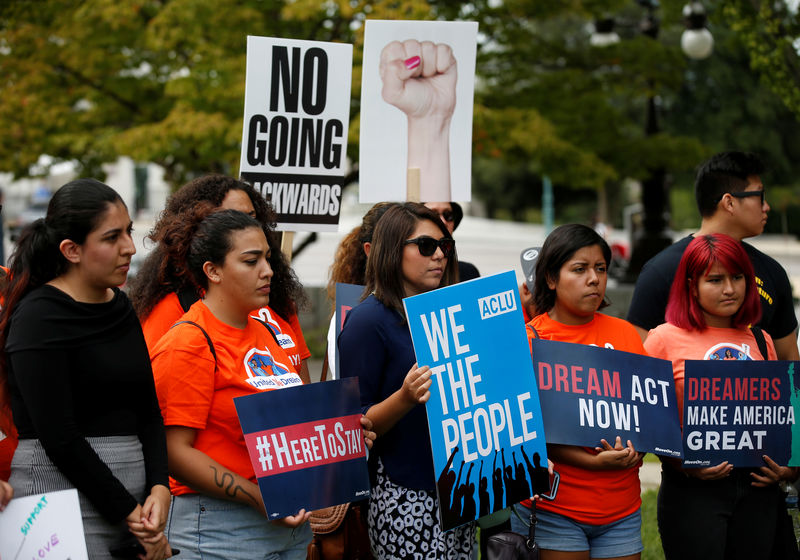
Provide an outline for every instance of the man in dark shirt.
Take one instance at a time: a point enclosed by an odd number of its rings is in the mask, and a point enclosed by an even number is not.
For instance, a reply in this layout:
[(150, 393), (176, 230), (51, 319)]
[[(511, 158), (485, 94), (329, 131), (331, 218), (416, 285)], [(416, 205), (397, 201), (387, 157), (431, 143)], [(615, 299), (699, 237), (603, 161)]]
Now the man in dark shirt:
[[(454, 202), (426, 202), (424, 205), (438, 214), (452, 236), (454, 231), (460, 223), (463, 217), (463, 210), (459, 204)], [(459, 257), (459, 283), (476, 278), (480, 276), (478, 269), (473, 264), (463, 261)]]
[[(726, 234), (740, 241), (762, 234), (770, 208), (765, 198), (764, 189), (760, 176), (764, 170), (763, 163), (754, 155), (741, 152), (723, 152), (712, 157), (698, 168), (695, 184), (695, 195), (702, 219), (700, 228), (695, 235), (704, 235), (716, 233)], [(771, 335), (774, 341), (778, 358), (782, 360), (800, 360), (797, 344), (797, 320), (794, 313), (791, 286), (786, 272), (777, 261), (748, 244), (742, 243), (754, 266), (763, 315), (758, 325)], [(646, 263), (637, 281), (627, 318), (645, 339), (649, 330), (664, 322), (665, 311), (672, 282), (681, 257), (693, 237), (689, 235), (667, 248)]]

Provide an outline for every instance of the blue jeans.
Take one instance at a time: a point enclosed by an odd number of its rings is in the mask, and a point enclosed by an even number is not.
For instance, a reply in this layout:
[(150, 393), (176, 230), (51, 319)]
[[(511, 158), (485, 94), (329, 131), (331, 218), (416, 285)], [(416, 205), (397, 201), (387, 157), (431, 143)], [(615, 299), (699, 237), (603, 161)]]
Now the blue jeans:
[[(601, 525), (592, 525), (575, 521), (568, 517), (555, 513), (537, 509), (537, 520), (535, 540), (541, 549), (567, 552), (590, 551), (591, 558), (614, 558), (628, 556), (640, 553), (643, 549), (641, 534), (641, 511), (639, 510), (614, 522)], [(514, 507), (524, 521), (520, 520), (515, 513), (511, 515), (512, 531), (528, 536), (528, 520), (531, 510), (517, 503)]]
[(308, 522), (295, 529), (279, 526), (269, 521), (249, 506), (198, 494), (187, 494), (173, 497), (166, 532), (171, 546), (180, 550), (179, 560), (249, 560), (253, 559), (272, 560), (305, 560), (312, 534)]

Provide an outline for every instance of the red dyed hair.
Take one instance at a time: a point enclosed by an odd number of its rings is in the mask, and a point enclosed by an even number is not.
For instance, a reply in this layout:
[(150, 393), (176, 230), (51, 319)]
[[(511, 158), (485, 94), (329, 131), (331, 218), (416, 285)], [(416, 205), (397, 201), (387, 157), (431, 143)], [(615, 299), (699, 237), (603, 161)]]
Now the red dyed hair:
[(732, 317), (732, 328), (743, 329), (755, 323), (761, 318), (761, 308), (753, 266), (742, 244), (729, 236), (722, 234), (712, 234), (694, 238), (687, 247), (678, 266), (670, 291), (669, 301), (666, 310), (666, 321), (684, 329), (701, 331), (707, 328), (702, 309), (692, 291), (692, 285), (696, 285), (701, 275), (707, 275), (711, 265), (718, 264), (732, 274), (741, 274), (745, 275), (746, 290), (742, 305)]

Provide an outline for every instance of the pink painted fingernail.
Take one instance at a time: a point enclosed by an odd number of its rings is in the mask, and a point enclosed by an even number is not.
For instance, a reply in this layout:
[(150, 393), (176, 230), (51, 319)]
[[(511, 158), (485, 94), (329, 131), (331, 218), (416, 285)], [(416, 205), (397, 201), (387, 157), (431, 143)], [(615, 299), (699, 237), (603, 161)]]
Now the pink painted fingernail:
[(407, 69), (413, 69), (420, 65), (421, 60), (420, 56), (414, 56), (404, 60), (404, 63)]

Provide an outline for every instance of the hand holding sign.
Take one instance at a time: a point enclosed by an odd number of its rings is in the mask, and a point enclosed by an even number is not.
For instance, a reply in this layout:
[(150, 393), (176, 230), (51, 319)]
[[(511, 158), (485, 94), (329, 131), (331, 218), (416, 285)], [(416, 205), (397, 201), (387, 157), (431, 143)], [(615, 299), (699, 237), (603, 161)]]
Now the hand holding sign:
[(428, 366), (419, 367), (416, 362), (409, 371), (404, 380), (403, 385), (400, 390), (404, 398), (413, 405), (426, 403), (430, 396), (430, 387), (432, 383), (431, 375), (432, 373)]
[(6, 482), (0, 479), (0, 512), (4, 510), (6, 506), (13, 496), (13, 488)]
[(617, 435), (614, 446), (610, 445), (607, 440), (601, 438), (601, 446), (595, 448), (598, 453), (597, 457), (601, 470), (610, 470), (631, 468), (637, 465), (643, 454), (637, 452), (630, 440), (627, 440), (627, 446), (623, 446), (621, 437)]

